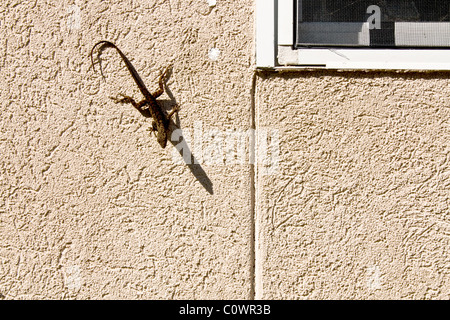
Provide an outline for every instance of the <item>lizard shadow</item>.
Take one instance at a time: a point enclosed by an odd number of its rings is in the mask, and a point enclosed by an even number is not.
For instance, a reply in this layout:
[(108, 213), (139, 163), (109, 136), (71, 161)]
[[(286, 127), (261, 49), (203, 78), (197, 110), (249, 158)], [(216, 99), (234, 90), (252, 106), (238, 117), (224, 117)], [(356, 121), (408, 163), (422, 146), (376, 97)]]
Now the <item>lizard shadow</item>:
[[(175, 114), (176, 118), (176, 122), (170, 119), (169, 132), (168, 132), (170, 139), (168, 139), (184, 160), (187, 166), (191, 172), (205, 189), (208, 193), (213, 194), (213, 185), (206, 173), (192, 153), (186, 140), (183, 136), (179, 117), (177, 111)], [(168, 103), (172, 106), (177, 106), (176, 100), (166, 83), (164, 83), (164, 89), (170, 100), (159, 100), (157, 101), (166, 112), (169, 108)], [(175, 141), (173, 133), (176, 130), (182, 140)], [(172, 73), (172, 69), (171, 67), (168, 74), (168, 79)]]
[[(192, 153), (186, 140), (183, 136), (178, 113), (179, 112), (174, 113), (176, 119), (174, 122), (173, 117), (169, 120), (170, 124), (169, 125), (168, 136), (170, 137), (168, 140), (178, 152), (191, 172), (208, 193), (213, 194), (213, 185), (206, 173)], [(168, 100), (162, 99), (158, 99), (157, 102), (162, 109), (166, 114), (177, 105), (174, 95), (168, 87), (166, 82), (171, 76), (173, 71), (172, 67), (170, 67), (167, 74), (166, 80), (164, 83), (164, 91), (169, 98)], [(151, 117), (148, 113), (140, 113), (146, 117)], [(178, 136), (178, 140), (177, 142), (175, 137)], [(176, 131), (176, 136), (172, 134)]]
[[(202, 185), (208, 193), (213, 194), (213, 185), (211, 181), (204, 170), (193, 155), (186, 141), (183, 136), (180, 124), (180, 120), (177, 111), (176, 114), (176, 122), (171, 118), (169, 119), (168, 136), (172, 138), (175, 130), (178, 136), (178, 141), (174, 141), (173, 139), (168, 139), (179, 153), (181, 155), (187, 166), (195, 177)], [(167, 116), (169, 107), (177, 106), (175, 97), (167, 86), (167, 80), (171, 77), (173, 70), (171, 65), (167, 71), (166, 77), (163, 83), (164, 89), (170, 100), (157, 100), (158, 104)], [(130, 61), (122, 54), (120, 50), (116, 47), (125, 63), (130, 68), (130, 72), (134, 74), (136, 83), (147, 90), (142, 79)], [(150, 113), (145, 109), (141, 109), (137, 108), (142, 115), (147, 118), (151, 117)], [(104, 78), (101, 66), (101, 59), (98, 59), (102, 76)], [(102, 46), (100, 49), (99, 55), (103, 48)]]
[[(181, 127), (179, 117), (177, 112), (174, 115), (176, 119), (175, 121), (171, 117), (168, 133), (169, 141), (177, 151), (184, 161), (186, 165), (197, 180), (204, 188), (208, 193), (213, 194), (213, 185), (211, 181), (204, 170), (195, 157), (191, 151), (187, 141), (183, 135), (183, 131)], [(169, 89), (165, 86), (165, 91), (171, 100), (164, 100), (162, 99), (157, 101), (160, 106), (166, 113), (173, 108), (173, 106), (177, 105), (173, 96)]]

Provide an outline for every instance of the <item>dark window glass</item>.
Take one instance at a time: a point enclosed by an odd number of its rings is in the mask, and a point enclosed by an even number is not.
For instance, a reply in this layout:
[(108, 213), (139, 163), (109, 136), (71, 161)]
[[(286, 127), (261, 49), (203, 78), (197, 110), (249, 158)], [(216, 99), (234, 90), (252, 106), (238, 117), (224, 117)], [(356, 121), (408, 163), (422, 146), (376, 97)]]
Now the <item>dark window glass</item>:
[(369, 16), (366, 12), (367, 8), (372, 5), (376, 5), (381, 8), (382, 20), (386, 22), (403, 22), (407, 21), (416, 22), (450, 22), (450, 12), (449, 8), (450, 0), (418, 0), (414, 1), (402, 0), (371, 0), (373, 1), (361, 0), (357, 1), (353, 0), (344, 0), (340, 1), (326, 0), (298, 0), (299, 3), (298, 7), (302, 7), (302, 20), (305, 22), (365, 22)]
[[(297, 47), (308, 46), (315, 46), (404, 47), (450, 47), (450, 0), (417, 0), (413, 1), (403, 0), (345, 0), (341, 1), (325, 0), (297, 0), (297, 29), (296, 33)], [(367, 9), (377, 7), (377, 12)], [(373, 24), (368, 24), (369, 20)]]

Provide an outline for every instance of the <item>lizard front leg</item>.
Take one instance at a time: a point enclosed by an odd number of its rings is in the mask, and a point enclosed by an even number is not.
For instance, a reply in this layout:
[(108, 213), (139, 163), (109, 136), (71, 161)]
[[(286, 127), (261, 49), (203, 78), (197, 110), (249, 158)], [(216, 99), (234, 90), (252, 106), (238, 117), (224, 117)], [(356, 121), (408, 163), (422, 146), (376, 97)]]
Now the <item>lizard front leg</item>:
[(147, 117), (151, 117), (151, 114), (149, 109), (144, 109), (143, 107), (148, 104), (148, 100), (145, 99), (139, 102), (135, 102), (134, 99), (128, 96), (121, 94), (120, 93), (121, 98), (115, 97), (109, 97), (116, 103), (131, 103), (143, 116)]
[(144, 106), (149, 102), (145, 99), (137, 103), (135, 101), (133, 98), (122, 94), (120, 94), (121, 98), (117, 97), (109, 97), (116, 103), (130, 103), (137, 109), (141, 111), (143, 106)]

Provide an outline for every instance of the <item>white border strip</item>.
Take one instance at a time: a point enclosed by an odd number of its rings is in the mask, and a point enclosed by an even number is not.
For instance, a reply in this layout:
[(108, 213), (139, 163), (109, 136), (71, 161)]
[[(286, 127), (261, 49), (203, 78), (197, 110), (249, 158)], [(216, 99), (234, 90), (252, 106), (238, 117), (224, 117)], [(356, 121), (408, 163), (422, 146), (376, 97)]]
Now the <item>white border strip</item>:
[(339, 69), (381, 69), (418, 70), (450, 70), (450, 50), (400, 50), (378, 49), (298, 49), (298, 66), (322, 66), (326, 68)]
[(277, 16), (278, 22), (278, 45), (293, 45), (294, 33), (294, 5), (293, 0), (278, 0), (278, 18)]
[(256, 0), (255, 8), (256, 26), (256, 67), (264, 68), (267, 67), (274, 67), (276, 62), (275, 51), (275, 45), (276, 47), (275, 38), (275, 0)]
[[(255, 45), (256, 63), (256, 68), (272, 68), (277, 67), (277, 62), (281, 63), (280, 67), (295, 69), (312, 68), (348, 69), (363, 70), (424, 70), (428, 71), (439, 70), (450, 70), (450, 49), (373, 49), (369, 48), (359, 49), (342, 49), (338, 48), (332, 49), (302, 49), (294, 50), (290, 49), (293, 39), (293, 0), (255, 0), (255, 35), (256, 41)], [(277, 11), (279, 16), (274, 17)], [(277, 38), (280, 43), (276, 43)], [(281, 55), (276, 58), (276, 54)], [(422, 28), (419, 33), (423, 32)]]

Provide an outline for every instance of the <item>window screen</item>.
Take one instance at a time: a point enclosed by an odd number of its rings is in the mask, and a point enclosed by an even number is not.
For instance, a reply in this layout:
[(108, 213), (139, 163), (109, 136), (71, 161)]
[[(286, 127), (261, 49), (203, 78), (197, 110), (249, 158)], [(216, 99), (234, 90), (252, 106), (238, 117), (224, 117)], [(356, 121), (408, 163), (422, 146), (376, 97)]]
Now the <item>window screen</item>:
[(405, 47), (417, 48), (450, 47), (450, 0), (424, 0), (420, 1), (396, 0), (367, 1), (363, 0), (296, 0), (296, 47), (332, 46), (353, 47)]

